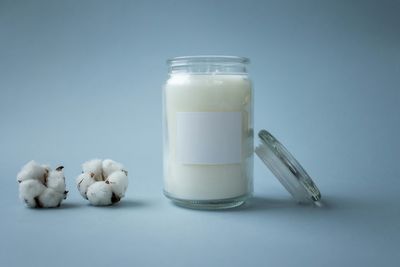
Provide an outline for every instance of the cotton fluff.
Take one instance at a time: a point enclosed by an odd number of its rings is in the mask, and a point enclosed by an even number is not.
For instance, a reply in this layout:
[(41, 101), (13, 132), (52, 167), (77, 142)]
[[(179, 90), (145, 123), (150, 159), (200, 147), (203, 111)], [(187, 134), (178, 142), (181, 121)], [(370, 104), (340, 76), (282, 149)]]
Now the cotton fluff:
[(87, 198), (92, 205), (102, 206), (106, 205), (110, 205), (113, 203), (112, 200), (113, 194), (112, 190), (110, 186), (104, 182), (97, 181), (90, 186), (89, 187), (87, 193)]
[(83, 173), (87, 173), (92, 174), (92, 177), (97, 181), (103, 181), (104, 179), (102, 165), (102, 160), (100, 159), (93, 159), (82, 164), (82, 167)]
[(30, 161), (22, 167), (21, 171), (17, 175), (17, 181), (19, 184), (19, 193), (21, 200), (25, 202), (28, 207), (35, 208), (46, 208), (59, 207), (63, 199), (66, 199), (68, 191), (66, 191), (65, 178), (63, 172), (64, 167), (60, 166), (53, 170), (48, 165), (41, 165), (34, 161)]
[(122, 164), (109, 159), (102, 160), (98, 159), (93, 159), (82, 164), (83, 172), (76, 179), (77, 187), (82, 197), (88, 200), (92, 205), (99, 206), (111, 205), (120, 201), (125, 195), (128, 185), (128, 172), (124, 168)]

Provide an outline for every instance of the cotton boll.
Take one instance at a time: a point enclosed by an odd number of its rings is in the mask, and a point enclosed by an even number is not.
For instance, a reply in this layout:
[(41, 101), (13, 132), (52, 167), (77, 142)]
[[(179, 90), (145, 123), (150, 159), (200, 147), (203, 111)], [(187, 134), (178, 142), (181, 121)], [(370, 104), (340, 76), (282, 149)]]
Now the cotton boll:
[(87, 193), (87, 197), (89, 201), (92, 205), (97, 205), (101, 206), (108, 205), (112, 204), (112, 198), (113, 194), (110, 185), (105, 183), (106, 182), (96, 182), (89, 186)]
[(125, 171), (117, 171), (115, 172), (114, 172), (107, 178), (106, 183), (109, 183), (114, 194), (120, 198), (124, 197), (126, 190), (128, 186), (128, 178)]
[(124, 168), (122, 164), (109, 159), (102, 161), (98, 159), (85, 162), (82, 166), (84, 172), (76, 178), (76, 182), (78, 190), (83, 197), (89, 200), (92, 205), (110, 205), (119, 202), (122, 197), (124, 197), (128, 184), (127, 171), (122, 168)]
[(107, 159), (102, 162), (103, 173), (105, 177), (107, 177), (113, 173), (113, 172), (123, 170), (123, 165), (120, 163), (114, 161), (110, 159)]
[(87, 199), (87, 193), (89, 186), (96, 182), (92, 176), (91, 173), (83, 173), (77, 177), (76, 181), (77, 187), (81, 195), (86, 199)]
[(25, 201), (26, 204), (30, 207), (36, 207), (37, 205), (37, 199), (36, 199), (39, 195), (43, 193), (46, 188), (40, 181), (30, 179), (32, 180), (28, 180), (22, 181), (19, 185), (19, 192), (21, 200)]
[(94, 178), (97, 181), (103, 181), (105, 180), (103, 176), (102, 165), (102, 160), (100, 159), (93, 159), (82, 164), (82, 169), (84, 173), (93, 173), (94, 175), (93, 179)]
[(42, 207), (46, 208), (59, 207), (62, 201), (65, 197), (64, 193), (61, 193), (51, 188), (47, 188), (39, 195), (38, 199), (41, 206)]
[(65, 182), (65, 178), (63, 172), (63, 167), (61, 166), (56, 169), (57, 170), (50, 171), (49, 175), (47, 179), (47, 187), (48, 187), (57, 191), (60, 193), (64, 193), (66, 188)]
[(35, 207), (39, 208), (46, 207), (58, 207), (62, 200), (66, 198), (68, 191), (66, 191), (65, 180), (63, 172), (63, 167), (61, 166), (52, 171), (48, 165), (40, 165), (34, 161), (30, 161), (25, 165), (17, 175), (17, 179), (19, 183), (19, 191), (20, 197), (28, 206), (33, 208)]
[(23, 166), (21, 170), (17, 175), (17, 181), (20, 182), (25, 181), (31, 179), (38, 180), (44, 183), (47, 177), (49, 170), (46, 166), (42, 166), (32, 160)]

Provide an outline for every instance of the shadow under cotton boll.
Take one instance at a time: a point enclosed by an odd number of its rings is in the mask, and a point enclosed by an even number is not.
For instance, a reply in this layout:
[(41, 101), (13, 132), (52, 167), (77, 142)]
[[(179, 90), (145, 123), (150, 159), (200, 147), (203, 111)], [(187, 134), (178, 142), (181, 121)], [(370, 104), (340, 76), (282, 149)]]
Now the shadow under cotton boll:
[[(101, 206), (97, 206), (94, 208), (101, 208), (113, 210), (128, 209), (135, 209), (146, 208), (146, 209), (150, 206), (156, 205), (154, 203), (150, 201), (146, 201), (130, 199), (126, 199), (123, 201), (121, 201), (112, 205)], [(88, 206), (92, 206), (94, 205), (90, 205)]]

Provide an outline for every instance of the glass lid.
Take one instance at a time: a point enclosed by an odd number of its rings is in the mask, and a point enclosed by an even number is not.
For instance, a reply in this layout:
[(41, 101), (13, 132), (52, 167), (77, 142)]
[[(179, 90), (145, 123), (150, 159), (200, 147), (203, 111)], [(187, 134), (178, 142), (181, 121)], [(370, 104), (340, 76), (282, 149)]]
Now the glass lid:
[(293, 197), (297, 201), (301, 203), (316, 202), (322, 198), (319, 190), (311, 178), (299, 163), (283, 145), (271, 134), (265, 130), (261, 130), (258, 135), (260, 139), (260, 144), (256, 147), (255, 152), (281, 183)]

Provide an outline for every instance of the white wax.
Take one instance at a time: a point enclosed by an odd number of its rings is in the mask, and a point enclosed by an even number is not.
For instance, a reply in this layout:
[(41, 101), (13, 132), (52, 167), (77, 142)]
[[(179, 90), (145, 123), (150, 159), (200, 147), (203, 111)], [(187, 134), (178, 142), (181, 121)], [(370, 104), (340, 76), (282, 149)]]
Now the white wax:
[[(233, 198), (247, 195), (252, 192), (253, 186), (252, 176), (253, 168), (253, 140), (252, 117), (252, 94), (251, 83), (246, 75), (191, 74), (172, 74), (166, 83), (164, 95), (165, 107), (164, 107), (166, 134), (164, 153), (164, 189), (171, 197), (189, 200), (212, 200)], [(241, 162), (233, 164), (218, 164), (214, 165), (198, 164), (182, 164), (177, 159), (177, 112), (238, 112), (242, 113), (241, 154)]]

